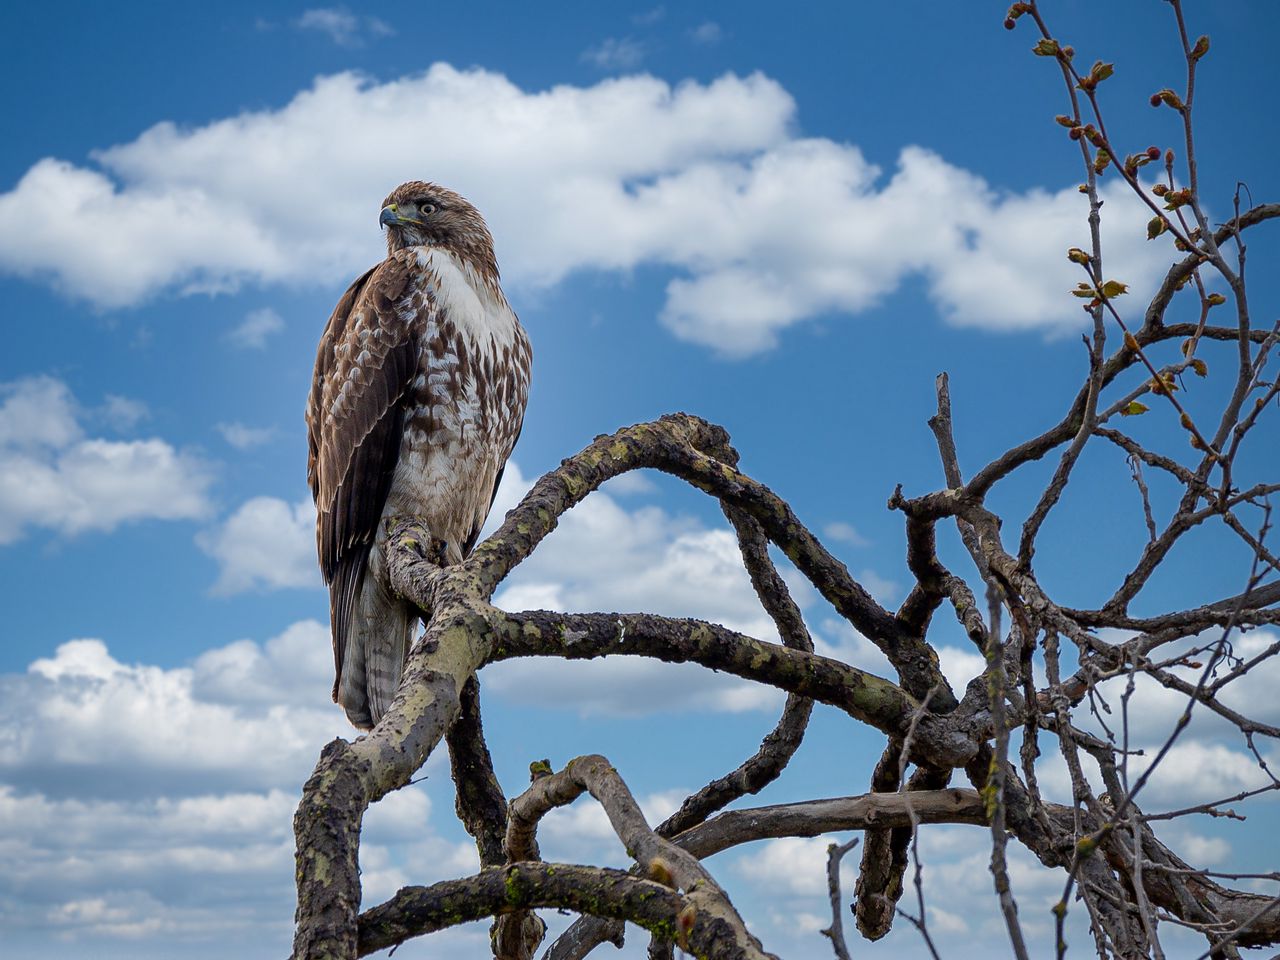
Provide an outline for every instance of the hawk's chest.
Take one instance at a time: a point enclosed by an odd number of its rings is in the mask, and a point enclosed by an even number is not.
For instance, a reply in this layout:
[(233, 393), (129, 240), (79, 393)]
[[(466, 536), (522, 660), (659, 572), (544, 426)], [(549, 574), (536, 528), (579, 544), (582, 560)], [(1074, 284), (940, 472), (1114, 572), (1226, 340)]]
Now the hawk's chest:
[(527, 341), (504, 297), (446, 251), (425, 249), (418, 252), (413, 288), (403, 305), (402, 317), (409, 325), (418, 352), (418, 366), (405, 397), (405, 441), (416, 460), (430, 450), (447, 458), (506, 457), (523, 413), (528, 384)]

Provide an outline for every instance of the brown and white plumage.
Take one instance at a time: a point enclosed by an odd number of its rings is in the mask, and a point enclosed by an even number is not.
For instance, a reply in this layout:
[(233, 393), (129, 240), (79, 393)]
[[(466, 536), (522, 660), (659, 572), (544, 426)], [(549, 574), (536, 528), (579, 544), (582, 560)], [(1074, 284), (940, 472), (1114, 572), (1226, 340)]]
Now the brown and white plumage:
[(434, 540), (443, 541), (447, 562), (458, 563), (473, 547), (490, 508), (504, 466), (520, 432), (530, 380), (531, 351), (527, 337), (501, 291), (491, 236), (477, 210), (458, 194), (433, 184), (414, 181), (399, 186), (384, 202), (380, 222), (387, 226), (388, 257), (354, 282), (339, 301), (321, 338), (306, 417), (309, 437), (308, 475), (317, 508), (317, 547), (321, 569), (329, 589), (336, 676), (334, 696), (355, 726), (367, 729), (377, 723), (395, 695), (417, 618), (415, 608), (388, 594), (383, 564), (384, 516), (413, 515), (424, 520)]

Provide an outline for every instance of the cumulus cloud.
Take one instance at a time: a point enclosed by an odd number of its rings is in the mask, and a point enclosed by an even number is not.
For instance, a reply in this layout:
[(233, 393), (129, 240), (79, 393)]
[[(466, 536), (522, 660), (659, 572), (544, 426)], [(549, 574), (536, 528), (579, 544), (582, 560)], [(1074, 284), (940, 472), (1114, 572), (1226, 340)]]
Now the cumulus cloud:
[[(130, 956), (168, 956), (174, 943), (244, 943), (237, 956), (286, 950), (293, 899), (293, 846), (291, 822), (299, 788), (327, 740), (352, 733), (328, 695), (333, 670), (326, 627), (302, 620), (264, 643), (243, 640), (207, 651), (188, 666), (169, 668), (120, 661), (99, 638), (68, 641), (20, 674), (0, 675), (0, 924), (15, 955), (59, 956), (52, 943), (66, 944), (65, 955), (116, 955), (102, 945), (123, 941)], [(418, 786), (394, 792), (371, 808), (365, 821), (361, 861), (366, 899), (382, 899), (410, 878), (431, 880), (474, 871), (474, 845), (441, 838), (432, 827), (432, 799)]]
[(284, 321), (276, 311), (267, 306), (250, 312), (240, 324), (228, 333), (228, 339), (236, 346), (247, 349), (264, 349), (268, 337), (284, 330)]
[[(504, 610), (527, 610), (648, 612), (710, 620), (765, 640), (777, 641), (776, 628), (762, 609), (742, 563), (735, 537), (726, 527), (717, 529), (649, 502), (628, 508), (602, 489), (568, 512), (553, 533), (506, 580), (494, 600)], [(641, 715), (686, 710), (737, 712), (778, 708), (783, 698), (779, 692), (691, 665), (668, 664), (644, 658), (606, 657), (588, 661), (522, 660), (495, 664), (485, 669), (485, 689), (510, 702), (565, 707), (588, 714)], [(888, 678), (895, 674), (877, 647), (842, 620), (818, 614), (819, 594), (782, 558), (778, 566), (810, 624), (818, 652)], [(482, 535), (492, 533), (533, 482), (510, 462)], [(944, 645), (939, 650), (942, 669), (957, 691), (984, 669), (984, 659), (976, 651)], [(899, 597), (903, 588), (868, 569), (857, 574), (860, 581), (883, 599)]]
[[(1161, 743), (1173, 728), (1186, 706), (1188, 696), (1164, 686), (1145, 674), (1134, 677), (1135, 687), (1128, 706), (1129, 735), (1138, 743), (1148, 745)], [(1218, 702), (1256, 720), (1271, 724), (1280, 723), (1280, 700), (1273, 696), (1274, 681), (1263, 664), (1221, 688), (1214, 696)], [(1220, 662), (1212, 679), (1227, 675), (1232, 667), (1260, 655), (1280, 639), (1276, 631), (1265, 627), (1231, 636), (1232, 663)], [(1235, 729), (1228, 721), (1202, 706), (1193, 710), (1192, 729), (1199, 735), (1221, 739), (1230, 737)], [(1113, 711), (1107, 722), (1120, 735), (1124, 693), (1128, 678), (1121, 676), (1100, 685), (1100, 692)], [(1163, 658), (1174, 659), (1180, 654), (1218, 639), (1222, 631), (1214, 631), (1159, 649)], [(1199, 681), (1203, 668), (1189, 665), (1169, 667), (1169, 672), (1193, 686)], [(1122, 642), (1131, 636), (1120, 631), (1101, 631), (1108, 641)], [(1208, 654), (1201, 652), (1189, 658), (1198, 663), (1208, 663)]]
[(294, 504), (275, 497), (259, 496), (246, 501), (220, 525), (197, 536), (197, 545), (218, 561), (220, 573), (212, 589), (215, 594), (232, 594), (253, 589), (272, 589), (321, 586), (321, 580), (315, 553), (315, 510), (309, 496)]
[[(269, 788), (298, 780), (315, 760), (308, 750), (343, 729), (328, 700), (332, 666), (327, 631), (314, 622), (302, 625), (260, 650), (245, 642), (206, 656), (187, 669), (122, 663), (114, 658), (100, 639), (77, 639), (61, 644), (53, 656), (34, 661), (26, 674), (1, 677), (4, 695), (0, 710), (0, 770), (6, 781), (50, 793), (111, 792), (132, 795), (147, 789), (186, 793), (216, 784), (223, 789)], [(310, 710), (288, 706), (290, 687), (305, 688)], [(261, 683), (277, 686), (273, 696), (260, 696)], [(282, 663), (280, 657), (284, 651), (301, 657), (297, 662)], [(254, 665), (267, 668), (261, 675), (251, 669)], [(312, 642), (299, 645), (300, 633)]]
[[(509, 577), (494, 601), (506, 610), (528, 609), (645, 611), (713, 620), (765, 639), (776, 639), (776, 629), (762, 610), (742, 564), (735, 538), (728, 529), (706, 528), (701, 522), (649, 504), (628, 509), (600, 490), (572, 509), (532, 556)], [(734, 712), (775, 706), (782, 701), (778, 692), (693, 666), (669, 664), (642, 658), (619, 657), (567, 662), (538, 659), (496, 664), (486, 670), (486, 689), (512, 702), (567, 704), (586, 713), (641, 714), (681, 709), (708, 709)], [(510, 464), (487, 528), (495, 528), (505, 511), (516, 503), (529, 481)], [(805, 602), (813, 595), (797, 582), (796, 595)]]
[[(990, 834), (981, 827), (928, 825), (919, 830), (919, 853), (922, 864), (926, 917), (931, 934), (945, 956), (971, 957), (1006, 954), (1009, 946), (989, 872)], [(830, 923), (826, 869), (828, 845), (849, 838), (845, 835), (768, 840), (731, 855), (733, 879), (771, 905), (770, 917), (777, 932), (768, 945), (781, 955), (818, 956), (831, 948), (819, 931)], [(1052, 905), (1062, 894), (1062, 873), (1045, 870), (1021, 847), (1012, 843), (1008, 849), (1010, 875), (1024, 932), (1029, 936), (1032, 956), (1053, 953)], [(874, 944), (854, 940), (856, 934), (849, 930), (850, 939), (872, 956), (926, 958), (931, 955), (915, 927), (899, 917), (885, 939)], [(855, 848), (841, 864), (841, 882), (847, 902), (854, 888), (860, 848)], [(1088, 935), (1084, 909), (1074, 905), (1067, 922), (1068, 939), (1075, 944)], [(914, 916), (919, 910), (913, 891), (899, 905)], [(810, 918), (826, 917), (819, 925)]]
[[(591, 795), (585, 795), (571, 805), (555, 808), (544, 817), (539, 828), (539, 839), (544, 859), (574, 862), (588, 862), (621, 867), (628, 865), (627, 856), (602, 806)], [(654, 827), (677, 810), (688, 794), (688, 790), (670, 789), (636, 797), (647, 823)]]
[[(736, 860), (735, 869), (742, 876), (761, 885), (766, 883), (780, 894), (814, 896), (822, 895), (827, 889), (826, 864), (828, 847), (833, 838), (820, 836), (811, 838), (789, 837), (770, 840), (756, 845)], [(852, 889), (855, 874), (853, 866), (846, 861), (841, 863), (841, 883), (845, 888)]]
[[(1085, 317), (1067, 291), (1078, 278), (1062, 252), (1086, 240), (1085, 201), (1072, 187), (1008, 193), (920, 147), (906, 146), (892, 171), (878, 170), (851, 144), (795, 136), (795, 102), (777, 82), (758, 74), (674, 85), (644, 75), (607, 79), (592, 86), (526, 91), (495, 72), (436, 64), (424, 73), (380, 83), (350, 72), (320, 78), (285, 105), (186, 128), (160, 122), (132, 141), (96, 152), (89, 166), (45, 157), (0, 198), (0, 271), (48, 280), (64, 292), (106, 308), (130, 304), (164, 293), (231, 290), (245, 283), (339, 282), (382, 256), (375, 220), (377, 202), (397, 181), (425, 176), (453, 185), (476, 201), (494, 228), (505, 273), (516, 285), (545, 286), (583, 269), (624, 271), (649, 263), (673, 270), (660, 320), (677, 336), (734, 357), (769, 349), (786, 328), (824, 314), (855, 314), (874, 306), (911, 276), (921, 276), (946, 321), (990, 330), (1076, 330)], [(1112, 184), (1103, 189), (1109, 263), (1138, 295), (1153, 283), (1163, 247), (1145, 242), (1145, 216), (1136, 201)], [(604, 63), (634, 62), (639, 51), (618, 40), (594, 53)], [(73, 271), (66, 263), (64, 223), (73, 219), (84, 242)], [(58, 195), (71, 216), (54, 224), (44, 213), (49, 195)], [(308, 198), (298, 196), (298, 171), (309, 170)], [(328, 159), (321, 171), (309, 163), (318, 154)]]
[[(50, 377), (36, 377), (0, 384), (0, 545), (18, 540), (29, 527), (42, 527), (70, 535), (92, 530), (109, 531), (124, 523), (146, 519), (198, 519), (210, 512), (207, 491), (213, 480), (212, 467), (194, 453), (177, 449), (159, 438), (115, 442), (86, 436), (82, 425), (83, 413), (65, 383)], [(145, 416), (145, 407), (118, 397), (108, 398), (102, 414), (122, 424)]]
[[(1148, 812), (1218, 799), (1271, 782), (1235, 725), (1201, 704), (1196, 704), (1189, 722), (1148, 780), (1138, 801)], [(1160, 749), (1175, 730), (1187, 706), (1188, 695), (1166, 687), (1145, 674), (1137, 674), (1126, 702), (1129, 679), (1125, 674), (1098, 685), (1094, 695), (1100, 709), (1095, 713), (1082, 709), (1076, 714), (1081, 727), (1122, 747), (1127, 726), (1129, 748), (1136, 752), (1127, 759), (1130, 784), (1151, 766)], [(1214, 701), (1258, 722), (1274, 725), (1280, 722), (1280, 703), (1272, 693), (1274, 682), (1262, 664), (1216, 691)], [(1280, 640), (1274, 630), (1263, 628), (1231, 636), (1232, 662), (1220, 662), (1214, 677), (1224, 677), (1233, 666), (1253, 659)], [(1069, 778), (1064, 765), (1052, 754), (1044, 759), (1046, 784), (1060, 796), (1070, 796)], [(1160, 658), (1171, 660), (1220, 638), (1220, 630), (1160, 648)], [(1195, 686), (1204, 668), (1185, 664), (1168, 667), (1168, 671)], [(1254, 741), (1264, 760), (1274, 768), (1280, 759), (1274, 744), (1264, 738)], [(1122, 642), (1130, 636), (1122, 631), (1104, 630), (1101, 635), (1110, 642)], [(1086, 769), (1099, 793), (1103, 788), (1100, 777), (1090, 760)], [(1193, 661), (1207, 664), (1208, 654), (1202, 652), (1189, 654)]]

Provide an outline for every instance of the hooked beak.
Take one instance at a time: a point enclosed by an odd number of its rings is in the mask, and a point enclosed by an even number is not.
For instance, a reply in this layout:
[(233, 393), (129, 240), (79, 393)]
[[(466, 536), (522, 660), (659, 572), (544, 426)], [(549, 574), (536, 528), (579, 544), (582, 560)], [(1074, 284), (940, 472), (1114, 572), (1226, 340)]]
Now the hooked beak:
[(382, 209), (379, 218), (379, 226), (398, 227), (408, 225), (424, 226), (423, 221), (409, 217), (399, 214), (397, 204), (390, 204)]

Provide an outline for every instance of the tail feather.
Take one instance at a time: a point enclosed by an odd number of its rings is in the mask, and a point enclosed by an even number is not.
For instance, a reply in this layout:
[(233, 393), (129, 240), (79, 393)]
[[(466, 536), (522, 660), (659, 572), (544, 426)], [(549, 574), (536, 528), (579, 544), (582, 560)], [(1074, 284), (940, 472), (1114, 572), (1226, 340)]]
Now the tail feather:
[(371, 570), (364, 578), (347, 622), (345, 651), (338, 692), (338, 699), (352, 724), (361, 729), (369, 729), (376, 725), (387, 710), (397, 691), (414, 630), (419, 619), (415, 610), (397, 598), (390, 596), (381, 584), (381, 578)]

